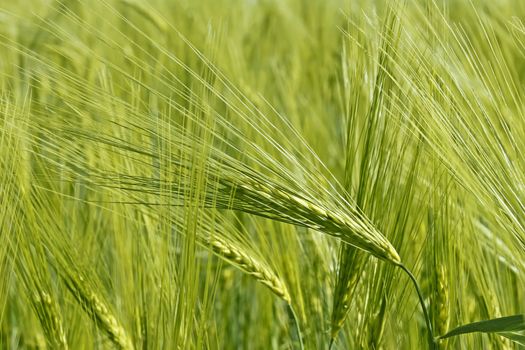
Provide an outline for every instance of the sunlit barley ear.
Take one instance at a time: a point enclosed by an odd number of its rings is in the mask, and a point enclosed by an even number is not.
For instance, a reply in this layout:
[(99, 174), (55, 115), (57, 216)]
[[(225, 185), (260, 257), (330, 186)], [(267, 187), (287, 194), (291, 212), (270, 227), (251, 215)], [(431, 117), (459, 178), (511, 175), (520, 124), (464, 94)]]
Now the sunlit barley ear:
[[(341, 239), (345, 243), (364, 250), (377, 257), (395, 264), (401, 264), (401, 259), (396, 250), (388, 240), (367, 220), (363, 214), (356, 210), (334, 211), (323, 207), (323, 203), (316, 203), (309, 199), (302, 197), (284, 189), (275, 188), (261, 183), (247, 182), (233, 186), (229, 181), (223, 181), (223, 185), (232, 190), (235, 199), (240, 207), (245, 211), (257, 214), (257, 208), (252, 208), (248, 205), (240, 205), (244, 203), (257, 202), (265, 216), (269, 216), (277, 220), (311, 228)], [(236, 201), (231, 207), (235, 209)]]
[(255, 258), (251, 257), (238, 248), (233, 244), (229, 243), (217, 236), (203, 238), (204, 245), (210, 247), (218, 256), (222, 257), (236, 266), (259, 282), (269, 288), (270, 290), (289, 304), (291, 303), (291, 297), (283, 281), (269, 268)]

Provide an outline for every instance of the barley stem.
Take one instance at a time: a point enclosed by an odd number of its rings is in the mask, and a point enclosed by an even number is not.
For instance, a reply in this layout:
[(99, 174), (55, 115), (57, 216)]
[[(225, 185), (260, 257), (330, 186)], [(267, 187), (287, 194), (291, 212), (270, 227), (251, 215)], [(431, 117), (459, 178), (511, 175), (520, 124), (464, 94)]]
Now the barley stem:
[(437, 350), (437, 344), (434, 336), (432, 327), (429, 315), (426, 307), (424, 301), (421, 290), (417, 281), (415, 277), (408, 268), (407, 268), (402, 264), (397, 265), (405, 272), (406, 272), (409, 277), (413, 283), (417, 293), (423, 312), (426, 324), (428, 331), (428, 337), (429, 349), (433, 350)]
[(297, 336), (299, 341), (300, 349), (303, 350), (304, 350), (304, 344), (302, 338), (302, 334), (300, 326), (299, 319), (293, 307), (290, 303), (288, 303), (288, 307), (294, 319), (295, 324), (296, 326)]

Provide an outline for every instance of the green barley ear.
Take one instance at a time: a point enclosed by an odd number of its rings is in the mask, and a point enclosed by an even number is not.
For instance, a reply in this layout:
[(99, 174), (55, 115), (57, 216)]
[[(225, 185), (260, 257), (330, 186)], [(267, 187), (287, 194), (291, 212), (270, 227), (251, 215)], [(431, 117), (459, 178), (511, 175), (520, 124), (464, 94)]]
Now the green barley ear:
[[(453, 227), (451, 224), (452, 220), (457, 220), (451, 208), (453, 201), (453, 197), (451, 197), (451, 183), (447, 174), (439, 170), (440, 166), (434, 165), (434, 170), (435, 178), (433, 182), (434, 186), (434, 190), (430, 197), (430, 206), (427, 220), (428, 240), (427, 266), (430, 294), (432, 322), (436, 331), (437, 335), (443, 335), (448, 329), (450, 321), (449, 280), (449, 273), (447, 265), (447, 261), (451, 260), (450, 247), (451, 234)], [(454, 228), (458, 228), (456, 224)]]
[(448, 330), (450, 321), (449, 308), (449, 292), (448, 277), (446, 271), (446, 266), (442, 264), (436, 267), (437, 277), (437, 293), (435, 302), (436, 304), (435, 308), (437, 311), (436, 330), (439, 335), (445, 334)]
[(205, 236), (201, 238), (203, 246), (208, 247), (216, 254), (234, 265), (270, 289), (275, 294), (284, 300), (287, 304), (291, 304), (291, 299), (290, 294), (284, 282), (275, 274), (273, 270), (264, 263), (255, 257), (245, 253), (242, 246), (240, 247), (230, 242), (215, 233), (213, 236)]
[(80, 275), (68, 275), (64, 276), (66, 284), (70, 291), (82, 308), (96, 323), (99, 329), (106, 334), (116, 347), (123, 350), (133, 350), (134, 348), (132, 340), (129, 336), (124, 328), (120, 325), (112, 311), (99, 295), (86, 284), (85, 278)]
[(57, 304), (47, 292), (43, 291), (37, 291), (31, 299), (39, 318), (46, 336), (47, 344), (54, 349), (69, 349), (61, 315)]
[(204, 239), (204, 245), (210, 247), (215, 254), (229, 262), (268, 288), (277, 296), (286, 302), (291, 313), (297, 328), (297, 336), (299, 340), (300, 348), (304, 349), (303, 341), (299, 323), (299, 319), (292, 305), (292, 299), (288, 290), (284, 282), (280, 277), (275, 274), (273, 270), (260, 261), (255, 257), (243, 252), (242, 248), (228, 242), (215, 235)]
[[(56, 297), (49, 292), (52, 282), (50, 275), (43, 275), (34, 264), (40, 264), (47, 261), (44, 257), (33, 254), (29, 255), (22, 253), (18, 258), (18, 273), (25, 287), (25, 293), (38, 319), (44, 335), (47, 346), (53, 349), (59, 349), (66, 350), (69, 348), (60, 307), (56, 301)], [(25, 244), (21, 238), (21, 252), (27, 251), (22, 244)]]
[[(98, 292), (97, 284), (93, 279), (89, 278), (86, 272), (79, 267), (77, 263), (80, 259), (77, 256), (78, 253), (68, 240), (71, 238), (64, 235), (59, 239), (57, 233), (61, 231), (56, 222), (51, 217), (52, 214), (48, 208), (35, 212), (28, 211), (27, 215), (33, 216), (37, 216), (43, 225), (37, 228), (38, 236), (40, 238), (42, 247), (47, 247), (48, 252), (42, 253), (45, 257), (48, 264), (52, 266), (67, 288), (90, 319), (94, 321), (99, 330), (106, 334), (116, 347), (123, 350), (134, 350), (134, 345), (132, 339), (124, 328), (119, 322), (117, 317), (109, 305)], [(44, 208), (41, 201), (45, 199), (35, 195), (32, 199), (36, 207)], [(51, 298), (44, 296), (38, 296), (44, 305), (52, 306)]]
[[(255, 169), (246, 169), (246, 166), (223, 155), (225, 160), (216, 159), (217, 155), (213, 153), (205, 164), (206, 168), (207, 186), (203, 187), (204, 205), (209, 208), (228, 209), (252, 214), (279, 221), (313, 229), (340, 239), (345, 243), (365, 251), (378, 258), (398, 265), (401, 261), (398, 252), (386, 238), (356, 206), (337, 196), (331, 199), (340, 203), (315, 198), (315, 192), (309, 191), (300, 192), (290, 185), (277, 182), (257, 174)], [(192, 187), (189, 167), (177, 159), (169, 159), (177, 169), (170, 175), (178, 179), (176, 183), (166, 183), (153, 178), (121, 174), (105, 179), (100, 170), (87, 167), (83, 169), (98, 181), (93, 181), (95, 186), (114, 188), (116, 182), (129, 195), (138, 191), (165, 196), (167, 195), (158, 189), (170, 185), (169, 195), (174, 197), (174, 205), (182, 205), (187, 195), (187, 189)], [(113, 150), (122, 147), (122, 151), (131, 152), (157, 160), (157, 156), (143, 151), (139, 146), (121, 145), (117, 140), (90, 132), (66, 129), (61, 131), (76, 138), (84, 138), (97, 147), (102, 148), (111, 146)], [(180, 151), (187, 157), (199, 150), (192, 148), (200, 145), (197, 141), (193, 147), (184, 146)], [(180, 131), (180, 138), (190, 137)], [(92, 182), (90, 178), (86, 176), (85, 181)]]
[[(341, 239), (345, 243), (363, 250), (379, 258), (398, 265), (401, 260), (396, 250), (391, 244), (369, 221), (359, 210), (351, 210), (329, 209), (314, 199), (302, 196), (284, 188), (255, 182), (245, 179), (244, 183), (235, 185), (228, 181), (221, 182), (228, 192), (232, 191), (234, 198), (231, 207), (238, 210), (313, 229)], [(258, 207), (253, 207), (250, 203), (257, 203)]]
[[(106, 334), (116, 347), (123, 350), (134, 350), (133, 342), (127, 332), (119, 322), (117, 318), (106, 301), (99, 295), (94, 287), (95, 283), (86, 276), (75, 264), (71, 259), (74, 251), (67, 243), (63, 242), (58, 245), (63, 249), (69, 249), (67, 253), (58, 254), (50, 259), (55, 268), (58, 272), (69, 290), (81, 307), (94, 322), (101, 331)], [(48, 240), (45, 244), (49, 244)]]

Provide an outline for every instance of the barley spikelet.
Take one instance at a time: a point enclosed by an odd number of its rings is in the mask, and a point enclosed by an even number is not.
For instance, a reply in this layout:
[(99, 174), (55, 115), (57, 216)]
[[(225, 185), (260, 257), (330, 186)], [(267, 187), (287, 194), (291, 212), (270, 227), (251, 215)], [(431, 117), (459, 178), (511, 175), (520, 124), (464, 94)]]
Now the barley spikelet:
[[(357, 210), (349, 209), (344, 211), (337, 209), (327, 209), (313, 199), (309, 199), (298, 194), (294, 194), (284, 189), (249, 181), (237, 186), (233, 191), (235, 196), (232, 208), (285, 222), (314, 229), (341, 239), (346, 243), (361, 249), (367, 251), (378, 258), (389, 261), (395, 264), (399, 264), (401, 260), (396, 250), (380, 232)], [(222, 184), (228, 187), (234, 187), (224, 181)]]
[(203, 239), (205, 245), (211, 247), (214, 253), (222, 257), (237, 266), (246, 273), (270, 289), (270, 290), (289, 304), (291, 303), (291, 297), (286, 287), (279, 277), (270, 269), (257, 259), (244, 253), (242, 249), (237, 249), (234, 245), (219, 237), (208, 237)]
[(87, 284), (82, 276), (74, 276), (68, 275), (66, 281), (68, 287), (84, 310), (97, 322), (97, 326), (108, 335), (109, 339), (120, 349), (126, 350), (130, 350), (134, 349), (133, 343), (122, 326), (118, 322), (116, 318), (112, 313), (105, 303)]
[(68, 346), (65, 332), (63, 326), (62, 319), (58, 310), (56, 303), (51, 297), (50, 294), (43, 290), (40, 290), (34, 294), (32, 300), (41, 322), (43, 331), (50, 346), (54, 349), (60, 349), (67, 350)]
[(449, 300), (448, 289), (448, 283), (446, 277), (446, 272), (445, 267), (442, 263), (437, 269), (437, 287), (436, 304), (436, 308), (438, 313), (436, 323), (438, 334), (444, 334), (447, 332), (449, 325), (449, 308), (448, 304)]
[[(275, 294), (290, 304), (291, 298), (287, 288), (279, 276), (263, 261), (257, 257), (246, 252), (247, 251), (242, 245), (240, 246), (225, 238), (226, 236), (225, 232), (229, 232), (234, 236), (241, 233), (228, 221), (210, 221), (210, 217), (203, 215), (203, 219), (200, 225), (200, 232), (197, 236), (197, 243), (203, 247), (211, 250), (215, 254), (234, 265), (267, 287)], [(174, 216), (172, 223), (178, 227), (183, 228), (184, 223)], [(206, 234), (203, 232), (216, 232), (213, 234)], [(220, 235), (217, 231), (221, 231)]]

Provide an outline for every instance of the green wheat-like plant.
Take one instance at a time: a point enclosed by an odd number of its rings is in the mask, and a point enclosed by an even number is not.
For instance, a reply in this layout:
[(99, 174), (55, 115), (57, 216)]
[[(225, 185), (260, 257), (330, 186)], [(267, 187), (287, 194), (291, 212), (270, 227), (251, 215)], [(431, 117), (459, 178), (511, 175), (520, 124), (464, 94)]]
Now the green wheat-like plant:
[(525, 5), (517, 1), (292, 0), (240, 1), (222, 0), (35, 0), (0, 3), (0, 296), (0, 349), (522, 349), (525, 345), (525, 157), (525, 24)]

